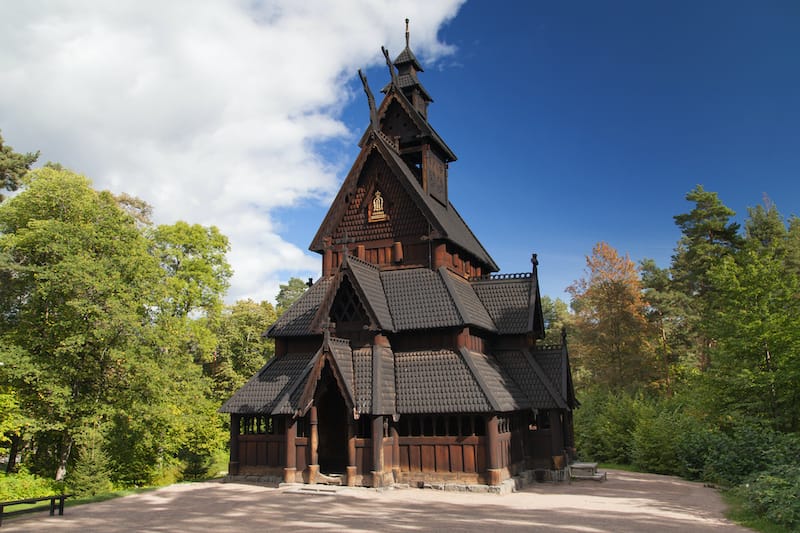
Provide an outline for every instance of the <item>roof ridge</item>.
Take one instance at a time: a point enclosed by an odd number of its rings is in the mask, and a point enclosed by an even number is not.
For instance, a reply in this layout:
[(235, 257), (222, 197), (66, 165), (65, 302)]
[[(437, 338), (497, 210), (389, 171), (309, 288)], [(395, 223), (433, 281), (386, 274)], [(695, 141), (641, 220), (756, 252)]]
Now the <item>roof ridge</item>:
[(454, 281), (450, 279), (449, 270), (443, 265), (436, 269), (440, 278), (441, 278), (448, 293), (455, 306), (456, 310), (464, 324), (473, 323), (470, 319), (469, 313), (457, 296), (455, 287), (453, 285)]
[(472, 360), (473, 352), (465, 347), (460, 347), (457, 352), (461, 355), (466, 364), (487, 400), (494, 410), (499, 412), (501, 409), (499, 402), (492, 393), (488, 385), (484, 380), (483, 376), (477, 368), (475, 361)]
[(562, 396), (554, 387), (551, 381), (547, 375), (536, 360), (531, 351), (527, 348), (522, 348), (522, 352), (531, 367), (537, 375), (547, 391), (555, 401), (559, 408), (568, 408), (567, 404)]
[(378, 266), (374, 264), (360, 258), (356, 256), (348, 255), (343, 258), (343, 264), (346, 262), (354, 261), (358, 264), (370, 267), (375, 270), (380, 270)]
[(471, 276), (469, 279), (470, 282), (493, 281), (503, 280), (530, 279), (532, 276), (531, 272), (522, 272), (520, 273), (495, 273), (478, 276)]

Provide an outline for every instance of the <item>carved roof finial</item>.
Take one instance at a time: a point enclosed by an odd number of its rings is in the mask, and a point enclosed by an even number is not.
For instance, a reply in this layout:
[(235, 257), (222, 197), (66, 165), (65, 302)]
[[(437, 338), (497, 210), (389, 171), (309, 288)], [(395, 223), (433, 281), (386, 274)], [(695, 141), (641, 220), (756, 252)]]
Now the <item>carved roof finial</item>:
[(410, 47), (409, 46), (410, 41), (409, 24), (409, 20), (407, 17), (405, 20), (405, 34), (406, 48)]
[(400, 88), (397, 73), (393, 64), (390, 58), (388, 50), (382, 46), (381, 49), (386, 61), (387, 66), (389, 70), (392, 84), (398, 89)]
[(367, 97), (370, 113), (370, 125), (373, 130), (378, 130), (378, 123), (377, 112), (374, 97), (370, 88), (365, 74), (359, 68), (358, 73), (360, 78), (365, 92)]

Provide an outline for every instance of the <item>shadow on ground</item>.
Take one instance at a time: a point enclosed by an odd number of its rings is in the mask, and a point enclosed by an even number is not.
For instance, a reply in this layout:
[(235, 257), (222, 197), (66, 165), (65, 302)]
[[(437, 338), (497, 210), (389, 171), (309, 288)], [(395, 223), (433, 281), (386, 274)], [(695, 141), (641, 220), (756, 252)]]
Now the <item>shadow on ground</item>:
[(158, 531), (204, 532), (281, 531), (463, 531), (467, 532), (504, 531), (641, 532), (680, 531), (703, 532), (744, 532), (749, 530), (732, 524), (722, 517), (724, 506), (718, 493), (712, 489), (666, 476), (611, 471), (607, 483), (588, 482), (535, 484), (510, 495), (457, 493), (418, 489), (376, 491), (369, 489), (346, 489), (328, 494), (310, 494), (253, 485), (213, 482), (175, 485), (154, 491), (103, 502), (67, 508), (63, 517), (39, 513), (10, 519), (2, 525), (4, 532), (33, 530), (99, 532)]

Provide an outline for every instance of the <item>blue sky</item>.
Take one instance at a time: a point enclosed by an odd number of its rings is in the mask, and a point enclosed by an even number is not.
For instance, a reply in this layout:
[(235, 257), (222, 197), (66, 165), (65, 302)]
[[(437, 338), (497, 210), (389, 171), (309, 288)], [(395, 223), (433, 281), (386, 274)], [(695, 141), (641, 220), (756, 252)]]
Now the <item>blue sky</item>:
[[(420, 79), (434, 98), (428, 119), (460, 158), (450, 166), (450, 198), (504, 272), (529, 271), (531, 251), (539, 255), (542, 293), (567, 299), (562, 291), (583, 273), (585, 258), (596, 242), (605, 241), (636, 261), (649, 257), (667, 267), (679, 234), (672, 217), (692, 209), (684, 195), (698, 184), (714, 192), (743, 219), (749, 206), (758, 205), (767, 194), (784, 216), (800, 215), (800, 2), (467, 2), (439, 34), (441, 41), (456, 46), (456, 52), (427, 67)], [(368, 119), (365, 99), (357, 98), (346, 108), (344, 120), (352, 129), (361, 130)], [(385, 67), (367, 70), (372, 87), (381, 87), (388, 75)]]
[(376, 0), (213, 2), (139, 0), (54, 2), (0, 2), (0, 128), (6, 141), (18, 151), (42, 150), (41, 161), (57, 161), (92, 178), (97, 188), (137, 195), (153, 204), (156, 223), (187, 222), (216, 225), (232, 241), (229, 257), (235, 272), (227, 299), (272, 299), (289, 276), (318, 277), (321, 260), (306, 249), (358, 151), (356, 144), (368, 122), (367, 106), (356, 71), (365, 67), (375, 94), (388, 80), (380, 45), (396, 56), (404, 44), (404, 18), (411, 18), (411, 45), (426, 69), (420, 79), (434, 99), (429, 120), (460, 159), (450, 166), (450, 199), (504, 272), (529, 272), (531, 252), (539, 254), (542, 294), (564, 298), (564, 289), (583, 274), (584, 258), (600, 240), (637, 261), (649, 257), (666, 267), (679, 235), (671, 217), (692, 208), (683, 198), (697, 183), (714, 192), (742, 218), (767, 194), (785, 216), (800, 213), (800, 1), (601, 1)]

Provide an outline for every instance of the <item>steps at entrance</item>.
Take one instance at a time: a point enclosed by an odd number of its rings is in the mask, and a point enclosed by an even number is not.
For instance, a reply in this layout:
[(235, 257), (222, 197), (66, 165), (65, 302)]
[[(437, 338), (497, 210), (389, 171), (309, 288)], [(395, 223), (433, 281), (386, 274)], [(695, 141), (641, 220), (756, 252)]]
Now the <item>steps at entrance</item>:
[(578, 480), (585, 479), (599, 481), (607, 480), (607, 472), (597, 472), (597, 463), (580, 463), (576, 462), (569, 465), (570, 480)]
[(344, 485), (343, 480), (343, 474), (325, 474), (321, 472), (317, 474), (315, 481), (318, 484), (340, 486)]

